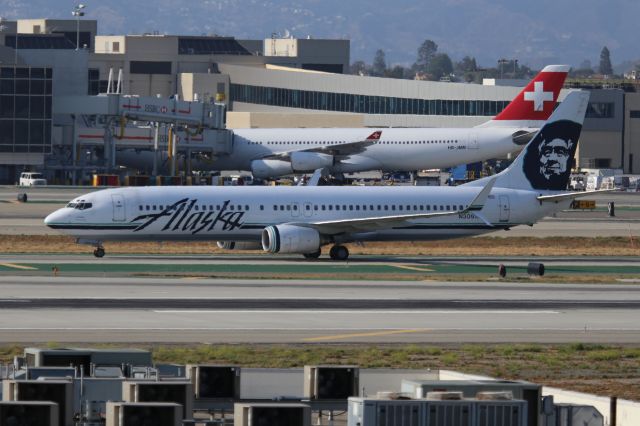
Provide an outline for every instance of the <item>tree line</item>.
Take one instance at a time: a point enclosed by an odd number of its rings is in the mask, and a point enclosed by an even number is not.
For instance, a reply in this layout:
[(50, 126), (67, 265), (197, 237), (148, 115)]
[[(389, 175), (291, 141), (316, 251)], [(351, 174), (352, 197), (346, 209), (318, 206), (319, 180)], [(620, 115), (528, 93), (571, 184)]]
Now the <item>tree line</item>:
[(501, 60), (496, 68), (482, 68), (478, 66), (475, 57), (465, 56), (460, 61), (454, 62), (447, 53), (439, 52), (437, 43), (432, 40), (427, 39), (418, 47), (416, 61), (410, 66), (404, 66), (400, 65), (388, 66), (385, 53), (382, 49), (378, 49), (374, 56), (372, 64), (368, 64), (361, 60), (354, 62), (351, 66), (351, 74), (403, 79), (411, 79), (437, 81), (457, 81), (481, 83), (483, 78), (529, 78), (533, 72), (529, 67), (520, 65), (516, 59)]
[[(426, 39), (417, 50), (416, 62), (409, 66), (398, 65), (388, 66), (384, 50), (378, 49), (375, 53), (372, 64), (368, 64), (361, 60), (356, 61), (351, 65), (350, 74), (401, 79), (408, 79), (436, 81), (450, 81), (482, 83), (483, 78), (531, 79), (535, 71), (527, 66), (519, 64), (517, 59), (500, 59), (494, 67), (478, 67), (475, 57), (467, 56), (456, 62), (451, 59), (448, 54), (438, 50), (438, 45), (432, 40)], [(613, 76), (613, 70), (609, 49), (605, 46), (601, 51), (599, 65), (596, 71), (586, 59), (579, 67), (570, 70), (569, 76), (573, 78), (582, 78), (591, 77), (595, 74), (606, 76)]]

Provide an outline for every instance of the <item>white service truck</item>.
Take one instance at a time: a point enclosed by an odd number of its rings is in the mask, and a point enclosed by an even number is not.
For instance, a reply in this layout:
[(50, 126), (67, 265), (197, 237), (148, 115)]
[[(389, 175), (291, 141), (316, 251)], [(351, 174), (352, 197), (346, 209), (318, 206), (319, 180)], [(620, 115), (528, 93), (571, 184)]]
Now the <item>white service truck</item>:
[(41, 173), (33, 172), (23, 172), (20, 176), (19, 186), (42, 186), (47, 185), (47, 181)]

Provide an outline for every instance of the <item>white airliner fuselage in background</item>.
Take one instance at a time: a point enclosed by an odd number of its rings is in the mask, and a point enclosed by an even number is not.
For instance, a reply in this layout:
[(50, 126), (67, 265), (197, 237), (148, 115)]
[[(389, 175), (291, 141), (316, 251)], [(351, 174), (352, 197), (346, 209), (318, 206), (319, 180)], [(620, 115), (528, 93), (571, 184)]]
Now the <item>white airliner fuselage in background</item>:
[(568, 207), (571, 200), (586, 193), (565, 193), (570, 173), (570, 165), (574, 155), (588, 101), (588, 92), (575, 92), (570, 94), (509, 168), (497, 175), (457, 187), (158, 187), (107, 189), (76, 198), (68, 206), (53, 213), (44, 220), (47, 225), (77, 238), (79, 242), (97, 245), (96, 256), (103, 256), (102, 242), (112, 240), (218, 240), (222, 247), (239, 249), (260, 248), (273, 253), (298, 253), (317, 258), (323, 245), (334, 244), (329, 254), (335, 259), (346, 259), (349, 253), (342, 243), (359, 241), (424, 240), (469, 236), (523, 224), (531, 225), (548, 214)]
[(562, 65), (552, 65), (544, 68), (507, 106), (504, 110), (491, 120), (475, 128), (402, 128), (376, 129), (357, 128), (343, 129), (310, 128), (296, 129), (233, 129), (232, 154), (221, 156), (205, 165), (212, 170), (250, 170), (255, 178), (268, 178), (297, 173), (306, 173), (321, 170), (329, 174), (334, 174), (372, 170), (393, 171), (411, 171), (435, 168), (442, 168), (507, 156), (510, 153), (519, 151), (550, 116), (553, 111), (570, 67)]
[[(195, 157), (192, 162), (193, 169), (218, 171), (231, 170), (250, 170), (255, 178), (267, 178), (320, 171), (324, 174), (338, 174), (373, 170), (392, 171), (411, 171), (436, 168), (443, 168), (495, 158), (501, 158), (520, 150), (551, 115), (570, 67), (562, 65), (552, 65), (546, 67), (494, 118), (479, 126), (471, 128), (393, 128), (375, 129), (365, 128), (233, 129), (231, 154), (222, 154), (206, 160)], [(152, 161), (151, 152), (122, 151), (118, 153), (118, 162), (123, 165), (135, 167), (148, 167)]]

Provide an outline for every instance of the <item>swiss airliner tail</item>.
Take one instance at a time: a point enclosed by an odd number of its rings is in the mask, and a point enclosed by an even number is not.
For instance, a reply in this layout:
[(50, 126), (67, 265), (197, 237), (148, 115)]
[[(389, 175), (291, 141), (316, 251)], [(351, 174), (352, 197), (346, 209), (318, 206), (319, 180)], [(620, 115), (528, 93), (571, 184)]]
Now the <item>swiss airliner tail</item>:
[(508, 104), (506, 108), (491, 120), (477, 127), (517, 127), (540, 128), (553, 112), (560, 92), (563, 86), (569, 70), (569, 65), (549, 65), (539, 72), (519, 94)]
[[(548, 191), (565, 191), (569, 181), (571, 170), (587, 107), (590, 93), (585, 91), (575, 91), (568, 94), (564, 100), (509, 167), (497, 175), (495, 186), (504, 188), (532, 190), (543, 192)], [(488, 177), (468, 184), (472, 186), (481, 186), (485, 184)]]

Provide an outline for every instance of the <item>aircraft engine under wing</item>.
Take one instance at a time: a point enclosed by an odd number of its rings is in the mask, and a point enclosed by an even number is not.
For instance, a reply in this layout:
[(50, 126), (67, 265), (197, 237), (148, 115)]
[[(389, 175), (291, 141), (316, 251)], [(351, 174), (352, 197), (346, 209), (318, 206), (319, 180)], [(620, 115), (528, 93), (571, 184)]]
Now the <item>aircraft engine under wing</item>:
[(311, 171), (334, 165), (334, 157), (331, 155), (317, 152), (295, 151), (290, 154), (291, 165), (294, 171), (300, 172), (307, 171)]
[(293, 173), (293, 170), (290, 162), (286, 160), (270, 159), (259, 159), (251, 162), (251, 170), (254, 177), (263, 179), (272, 177), (285, 175)]

